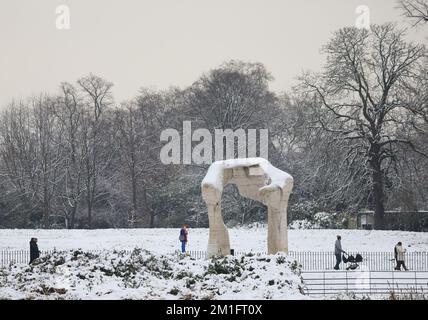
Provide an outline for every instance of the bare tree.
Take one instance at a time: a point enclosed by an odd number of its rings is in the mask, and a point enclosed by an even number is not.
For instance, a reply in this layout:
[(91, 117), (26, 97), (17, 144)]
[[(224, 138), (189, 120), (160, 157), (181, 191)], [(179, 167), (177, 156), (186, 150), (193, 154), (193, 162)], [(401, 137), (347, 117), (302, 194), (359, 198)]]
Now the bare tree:
[(89, 76), (81, 78), (77, 82), (84, 93), (86, 97), (86, 113), (85, 127), (83, 136), (84, 152), (86, 155), (86, 161), (85, 165), (86, 169), (85, 185), (87, 208), (87, 222), (88, 228), (92, 228), (92, 213), (97, 191), (98, 179), (102, 172), (100, 162), (101, 158), (101, 146), (103, 138), (101, 132), (103, 111), (112, 104), (112, 96), (111, 89), (113, 84), (95, 75), (91, 74)]
[(1, 130), (2, 142), (1, 150), (3, 175), (16, 197), (15, 202), (16, 210), (20, 210), (34, 216), (40, 213), (43, 227), (48, 228), (51, 224), (51, 216), (55, 215), (55, 206), (56, 192), (59, 180), (58, 173), (60, 156), (55, 152), (56, 130), (56, 123), (52, 113), (53, 99), (45, 95), (29, 99), (28, 104), (11, 105), (8, 111), (3, 113)]
[(273, 108), (275, 100), (275, 94), (269, 91), (269, 82), (273, 79), (271, 75), (261, 63), (246, 63), (239, 61), (230, 61), (202, 76), (189, 90), (189, 92), (187, 104), (189, 108), (188, 116), (201, 122), (207, 128), (236, 129), (241, 128), (245, 129), (252, 128), (264, 127), (266, 121), (274, 112)]
[(307, 74), (302, 77), (302, 88), (316, 99), (320, 109), (318, 123), (325, 130), (340, 136), (347, 145), (347, 156), (352, 157), (362, 165), (366, 165), (371, 174), (371, 190), (375, 215), (375, 228), (384, 229), (384, 204), (385, 200), (384, 187), (384, 177), (390, 162), (395, 160), (394, 146), (401, 144), (408, 146), (414, 151), (421, 153), (414, 145), (410, 137), (402, 135), (399, 130), (404, 120), (404, 114), (409, 113), (411, 109), (406, 100), (402, 98), (402, 88), (414, 85), (414, 77), (417, 73), (426, 54), (426, 48), (422, 45), (407, 44), (404, 40), (404, 33), (391, 24), (387, 24), (380, 26), (372, 26), (370, 30), (351, 28), (345, 28), (336, 32), (333, 38), (323, 49), (327, 56), (327, 64), (322, 74), (316, 75)]
[(319, 103), (310, 96), (300, 95), (296, 92), (291, 96), (281, 96), (279, 100), (280, 109), (270, 128), (273, 144), (273, 149), (270, 153), (270, 158), (280, 164), (288, 171), (292, 173), (295, 180), (295, 185), (292, 197), (290, 199), (290, 220), (310, 218), (319, 210), (330, 212), (342, 212), (356, 209), (361, 206), (365, 206), (368, 194), (369, 185), (369, 172), (354, 159), (355, 155), (350, 157), (343, 151), (349, 148), (348, 142), (345, 144), (342, 138), (331, 132), (324, 130), (319, 124)]
[(159, 212), (153, 208), (153, 200), (157, 195), (162, 187), (171, 182), (182, 170), (176, 167), (165, 165), (160, 162), (159, 156), (162, 145), (159, 138), (163, 129), (170, 127), (168, 121), (175, 121), (175, 118), (167, 119), (168, 117), (175, 117), (167, 112), (175, 107), (176, 99), (180, 92), (173, 88), (169, 90), (158, 92), (142, 88), (135, 101), (135, 105), (138, 111), (136, 114), (139, 125), (139, 133), (144, 142), (139, 149), (138, 175), (141, 176), (140, 181), (141, 207), (146, 221), (145, 225), (149, 227), (154, 227), (156, 218)]
[(428, 23), (428, 0), (400, 0), (398, 5), (402, 12), (405, 17), (411, 19), (413, 22), (413, 27), (421, 23)]
[(34, 155), (37, 160), (37, 170), (40, 176), (40, 185), (39, 200), (42, 204), (43, 224), (45, 228), (49, 227), (49, 220), (53, 210), (53, 202), (55, 199), (57, 189), (60, 158), (59, 153), (56, 151), (58, 147), (57, 142), (61, 143), (56, 139), (55, 134), (57, 132), (56, 121), (53, 111), (54, 105), (54, 100), (46, 95), (33, 99), (32, 104), (36, 142), (37, 149)]
[(115, 120), (118, 134), (117, 139), (120, 150), (120, 155), (125, 165), (126, 171), (125, 180), (129, 181), (131, 189), (131, 200), (132, 206), (129, 211), (130, 215), (129, 219), (131, 228), (141, 224), (145, 216), (150, 217), (148, 203), (146, 183), (151, 182), (147, 179), (150, 174), (156, 174), (151, 160), (153, 153), (151, 149), (157, 147), (150, 144), (152, 137), (155, 133), (146, 124), (147, 119), (143, 115), (137, 107), (135, 102), (131, 101), (123, 105), (123, 108), (117, 110)]
[(61, 201), (65, 218), (66, 227), (73, 229), (75, 226), (79, 205), (84, 189), (82, 183), (84, 171), (86, 155), (83, 150), (82, 145), (82, 125), (84, 114), (82, 100), (76, 87), (68, 83), (62, 83), (60, 87), (60, 94), (57, 98), (56, 105), (54, 111), (59, 123), (59, 130), (63, 139), (63, 143), (59, 146), (57, 151), (62, 154), (62, 171), (63, 187), (59, 196)]
[(30, 115), (30, 110), (29, 106), (22, 102), (10, 104), (6, 110), (2, 113), (0, 129), (1, 141), (0, 148), (1, 160), (1, 172), (2, 182), (6, 187), (10, 199), (11, 205), (10, 211), (16, 214), (20, 213), (23, 215), (22, 219), (27, 221), (37, 207), (38, 179), (37, 164), (37, 160), (34, 156), (36, 153), (36, 143)]

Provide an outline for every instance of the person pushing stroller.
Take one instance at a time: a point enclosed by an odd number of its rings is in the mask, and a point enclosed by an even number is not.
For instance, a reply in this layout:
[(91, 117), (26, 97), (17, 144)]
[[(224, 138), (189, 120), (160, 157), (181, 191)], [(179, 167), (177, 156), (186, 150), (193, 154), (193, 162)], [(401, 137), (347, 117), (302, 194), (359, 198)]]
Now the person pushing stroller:
[[(335, 248), (336, 264), (334, 268), (335, 270), (339, 270), (340, 263), (343, 261), (345, 263), (349, 263), (349, 264), (346, 268), (346, 270), (354, 270), (358, 268), (359, 266), (358, 262), (359, 263), (363, 261), (363, 257), (359, 254), (357, 253), (355, 257), (352, 255), (350, 255), (342, 249), (341, 242), (341, 237), (339, 234), (335, 243)], [(342, 252), (343, 254), (343, 260), (342, 257)]]
[(342, 253), (347, 253), (342, 249), (341, 242), (341, 236), (339, 235), (337, 235), (337, 239), (335, 243), (334, 252), (336, 259), (336, 264), (334, 267), (335, 270), (339, 270), (340, 263), (342, 262)]

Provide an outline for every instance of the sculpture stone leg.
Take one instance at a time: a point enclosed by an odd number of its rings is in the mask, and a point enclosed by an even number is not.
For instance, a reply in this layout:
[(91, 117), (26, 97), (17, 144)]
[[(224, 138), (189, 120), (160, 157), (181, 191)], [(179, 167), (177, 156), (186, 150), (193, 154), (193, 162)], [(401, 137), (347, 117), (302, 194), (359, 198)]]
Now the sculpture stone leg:
[(286, 188), (283, 190), (275, 186), (273, 187), (267, 187), (261, 188), (260, 193), (262, 200), (268, 207), (268, 254), (275, 254), (278, 252), (288, 253), (288, 237), (287, 214), (287, 210), (288, 200), (291, 188)]
[(221, 207), (220, 203), (213, 205), (208, 205), (209, 225), (210, 225), (208, 247), (208, 256), (219, 255), (230, 255), (230, 244), (228, 231), (224, 223), (221, 212)]
[(203, 198), (206, 203), (208, 208), (209, 226), (210, 226), (209, 233), (208, 250), (207, 248), (208, 257), (215, 255), (226, 255), (230, 254), (230, 246), (229, 235), (226, 227), (224, 223), (221, 211), (221, 201), (222, 193), (218, 190), (210, 186), (203, 186)]
[(288, 253), (287, 232), (287, 217), (281, 209), (273, 206), (269, 206), (268, 209), (268, 254), (275, 254), (281, 252)]

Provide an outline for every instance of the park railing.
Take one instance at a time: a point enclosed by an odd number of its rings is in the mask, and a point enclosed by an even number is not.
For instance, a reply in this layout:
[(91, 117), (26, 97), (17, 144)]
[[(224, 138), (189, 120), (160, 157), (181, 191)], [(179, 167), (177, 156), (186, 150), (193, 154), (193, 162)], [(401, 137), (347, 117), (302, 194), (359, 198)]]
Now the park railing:
[[(293, 251), (289, 253), (291, 257), (299, 262), (302, 266), (302, 270), (332, 270), (336, 262), (336, 256), (331, 252), (325, 252)], [(360, 263), (358, 263), (359, 268), (363, 267), (366, 269), (376, 271), (391, 270), (395, 268), (396, 262), (393, 252), (348, 252), (349, 255), (353, 255), (360, 254), (364, 260)], [(405, 254), (405, 266), (411, 270), (418, 271), (428, 271), (428, 252), (409, 252)], [(340, 270), (346, 270), (350, 265), (350, 263), (340, 263)]]
[[(296, 251), (290, 251), (289, 256), (300, 264), (303, 270), (323, 270), (325, 271), (332, 270), (336, 262), (335, 256), (332, 252)], [(358, 252), (363, 257), (363, 261), (358, 264), (358, 269), (365, 269), (373, 271), (378, 271), (393, 270), (396, 263), (392, 252)], [(408, 268), (413, 271), (428, 271), (428, 252), (409, 252), (405, 254), (405, 263)], [(0, 250), (0, 266), (6, 266), (13, 263), (28, 263), (30, 255), (28, 250)], [(208, 256), (206, 251), (188, 251), (187, 254), (196, 259), (206, 259)], [(249, 254), (253, 254), (257, 255), (266, 254), (265, 252), (245, 252), (235, 251), (233, 255)], [(340, 269), (345, 271), (349, 264), (340, 263)], [(101, 250), (83, 250), (87, 252), (96, 253), (102, 252)], [(52, 253), (55, 250), (41, 251), (42, 254)], [(347, 252), (350, 255), (356, 256), (357, 252)]]
[(342, 271), (303, 271), (302, 276), (304, 284), (304, 291), (306, 294), (319, 296), (336, 295), (341, 293), (348, 294), (373, 296), (371, 295), (389, 295), (391, 299), (428, 299), (428, 271), (409, 271), (405, 272), (395, 271), (372, 271), (366, 270)]
[[(290, 251), (289, 256), (299, 262), (303, 270), (332, 270), (336, 263), (336, 257), (332, 252), (320, 251)], [(358, 253), (363, 257), (363, 261), (358, 264), (359, 268), (363, 267), (363, 268), (375, 271), (392, 270), (396, 267), (396, 263), (393, 252), (348, 252), (348, 255), (352, 255), (355, 257)], [(428, 271), (428, 252), (409, 252), (405, 254), (405, 264), (408, 269), (418, 271)], [(204, 251), (190, 251), (188, 252), (192, 257), (199, 258), (207, 258), (207, 253)], [(346, 270), (350, 265), (350, 263), (340, 263), (340, 270)], [(238, 252), (234, 255), (247, 254), (250, 252)], [(252, 252), (255, 254), (266, 254), (266, 252)]]

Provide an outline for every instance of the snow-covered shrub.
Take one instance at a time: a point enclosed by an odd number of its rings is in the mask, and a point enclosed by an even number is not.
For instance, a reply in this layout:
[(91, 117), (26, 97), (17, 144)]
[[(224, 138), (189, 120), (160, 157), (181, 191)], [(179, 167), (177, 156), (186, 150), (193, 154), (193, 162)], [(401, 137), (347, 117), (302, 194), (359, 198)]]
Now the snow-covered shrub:
[(255, 230), (259, 229), (263, 229), (263, 230), (267, 228), (267, 223), (265, 222), (254, 222), (252, 223), (238, 227), (241, 229)]
[(300, 201), (289, 205), (288, 211), (290, 223), (291, 222), (295, 220), (306, 220), (311, 221), (315, 213), (319, 211), (319, 204), (315, 201)]
[(318, 227), (323, 228), (331, 228), (331, 224), (332, 226), (334, 223), (334, 218), (333, 214), (330, 214), (326, 212), (319, 212), (314, 215), (314, 222)]
[(347, 220), (345, 215), (337, 213), (319, 212), (315, 214), (313, 219), (315, 228), (328, 229), (337, 229), (346, 228), (347, 226)]
[(315, 228), (315, 226), (313, 222), (306, 219), (302, 220), (294, 220), (288, 225), (289, 229), (311, 229)]
[(347, 218), (345, 214), (335, 213), (322, 212), (318, 212), (312, 216), (311, 219), (293, 220), (289, 225), (289, 229), (334, 229), (347, 228), (348, 222)]
[(302, 279), (300, 275), (300, 266), (286, 255), (256, 255), (252, 254), (212, 258), (208, 260), (197, 260), (182, 254), (162, 255), (139, 249), (131, 251), (104, 251), (98, 254), (94, 254), (76, 250), (65, 252), (56, 252), (43, 256), (32, 265), (16, 264), (9, 267), (0, 269), (0, 299), (166, 299), (273, 299), (304, 298)]

